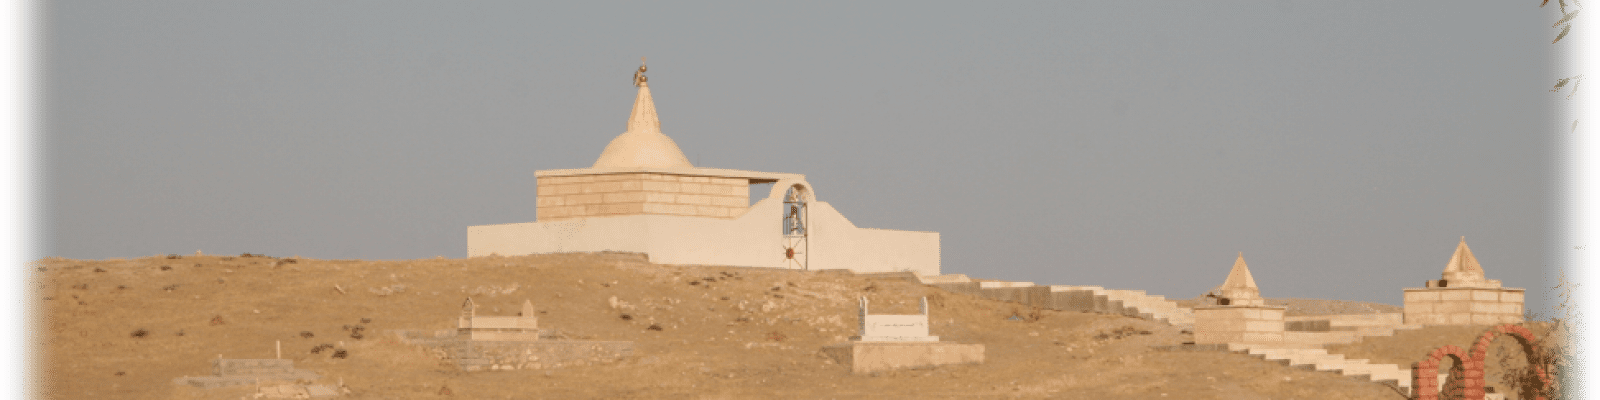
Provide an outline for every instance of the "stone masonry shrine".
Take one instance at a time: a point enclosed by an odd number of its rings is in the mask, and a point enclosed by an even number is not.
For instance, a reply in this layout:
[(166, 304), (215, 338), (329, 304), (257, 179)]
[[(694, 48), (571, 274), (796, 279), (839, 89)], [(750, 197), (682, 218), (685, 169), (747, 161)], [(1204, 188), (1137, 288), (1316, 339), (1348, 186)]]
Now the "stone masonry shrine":
[[(613, 139), (590, 168), (537, 171), (537, 222), (474, 226), (468, 227), (468, 256), (475, 257), (497, 254), (503, 256), (546, 253), (614, 251), (647, 253), (656, 264), (723, 265), (802, 269), (841, 269), (859, 272), (913, 272), (923, 275), (940, 275), (940, 240), (939, 233), (858, 228), (826, 202), (817, 201), (815, 191), (803, 175), (694, 167), (671, 138), (663, 134), (642, 66), (634, 78), (638, 91), (625, 132)], [(773, 183), (769, 197), (750, 205), (750, 185)]]

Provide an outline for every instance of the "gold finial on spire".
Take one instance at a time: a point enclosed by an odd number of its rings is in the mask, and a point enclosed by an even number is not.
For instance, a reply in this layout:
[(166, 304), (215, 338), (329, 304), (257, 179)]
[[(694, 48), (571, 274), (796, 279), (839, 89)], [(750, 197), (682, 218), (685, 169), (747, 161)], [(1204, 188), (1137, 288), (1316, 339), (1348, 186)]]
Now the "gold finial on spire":
[(641, 57), (641, 65), (634, 75), (634, 83), (636, 87), (643, 86), (646, 84), (647, 80), (645, 73), (647, 70), (646, 62), (646, 57)]

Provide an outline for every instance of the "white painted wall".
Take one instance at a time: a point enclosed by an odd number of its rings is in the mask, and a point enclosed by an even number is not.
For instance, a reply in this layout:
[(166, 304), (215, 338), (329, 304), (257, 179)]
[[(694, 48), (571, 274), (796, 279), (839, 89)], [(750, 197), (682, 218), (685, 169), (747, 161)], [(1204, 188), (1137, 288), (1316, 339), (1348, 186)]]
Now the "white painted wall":
[[(654, 263), (720, 265), (784, 268), (782, 228), (783, 198), (789, 187), (797, 183), (809, 188), (809, 184), (800, 179), (784, 179), (773, 186), (771, 195), (753, 205), (741, 217), (730, 219), (659, 215), (639, 215), (589, 218), (560, 221), (473, 226), (468, 228), (469, 258), (497, 254), (504, 256), (549, 253), (615, 251), (647, 253)], [(940, 240), (939, 233), (858, 228), (826, 202), (815, 201), (813, 191), (808, 206), (809, 232), (808, 265), (810, 269), (844, 269), (860, 272), (886, 272), (911, 271), (923, 275), (940, 275)]]

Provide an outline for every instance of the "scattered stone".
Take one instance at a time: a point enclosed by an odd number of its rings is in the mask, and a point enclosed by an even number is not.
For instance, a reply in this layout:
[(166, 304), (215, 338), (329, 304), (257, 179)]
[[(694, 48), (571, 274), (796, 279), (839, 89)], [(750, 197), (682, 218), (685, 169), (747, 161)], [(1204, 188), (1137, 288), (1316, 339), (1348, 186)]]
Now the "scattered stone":
[(177, 289), (178, 287), (177, 283), (172, 285), (168, 285), (163, 287), (162, 289), (167, 292), (171, 292)]
[(94, 268), (93, 272), (100, 273), (106, 272), (107, 271), (101, 268), (97, 267), (95, 268)]
[(226, 323), (224, 319), (221, 315), (217, 315), (209, 321), (210, 325), (214, 326), (218, 325), (222, 325)]
[(620, 319), (627, 321), (631, 320), (634, 318), (629, 314), (620, 314)]
[(124, 376), (126, 372), (122, 371), (118, 371), (113, 374), (116, 376)]
[(321, 344), (312, 348), (310, 351), (313, 354), (319, 354), (325, 350), (330, 350), (335, 347), (331, 344)]
[(360, 322), (364, 324), (371, 323), (371, 318), (361, 318)]
[(162, 271), (168, 271), (172, 269), (170, 266), (166, 265), (163, 265), (158, 268)]
[(299, 333), (302, 338), (310, 338), (315, 337), (313, 333), (309, 331), (303, 331)]
[(136, 338), (142, 338), (148, 335), (149, 332), (146, 330), (141, 328), (134, 331), (130, 334), (131, 337)]
[(440, 390), (439, 390), (438, 394), (442, 396), (449, 396), (453, 395), (452, 391), (446, 386), (441, 386)]
[(181, 330), (181, 329), (175, 333), (175, 336), (184, 336), (185, 334), (184, 330)]
[(165, 257), (168, 259), (180, 259), (181, 257), (180, 255), (174, 254), (169, 254)]
[(87, 290), (89, 286), (85, 283), (83, 284), (76, 284), (71, 287), (74, 289), (83, 290)]
[(117, 288), (119, 290), (126, 290), (128, 287), (125, 285), (118, 285)]
[(653, 323), (646, 329), (653, 331), (662, 331), (663, 329), (659, 324), (655, 324)]
[(339, 349), (334, 351), (332, 355), (333, 358), (344, 359), (348, 357), (348, 351), (343, 349)]

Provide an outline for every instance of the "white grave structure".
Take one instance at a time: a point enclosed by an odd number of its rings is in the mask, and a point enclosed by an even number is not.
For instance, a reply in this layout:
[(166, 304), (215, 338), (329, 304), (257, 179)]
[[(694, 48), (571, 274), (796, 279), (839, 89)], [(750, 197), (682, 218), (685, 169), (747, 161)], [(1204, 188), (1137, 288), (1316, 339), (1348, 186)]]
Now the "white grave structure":
[(863, 296), (860, 300), (860, 331), (858, 336), (851, 337), (851, 341), (868, 342), (938, 342), (939, 336), (930, 336), (927, 299), (925, 297), (921, 299), (919, 315), (869, 315), (868, 299)]
[(539, 337), (539, 332), (536, 313), (530, 301), (525, 300), (522, 306), (522, 314), (518, 316), (475, 316), (476, 307), (469, 297), (463, 304), (462, 314), (458, 320), (458, 334), (462, 339), (480, 341), (537, 341)]
[[(859, 272), (914, 272), (924, 276), (940, 275), (940, 233), (859, 228), (828, 203), (816, 200), (816, 192), (804, 175), (699, 167), (692, 165), (672, 139), (664, 135), (642, 66), (633, 83), (639, 88), (625, 132), (613, 139), (590, 168), (537, 171), (536, 222), (473, 226), (468, 228), (468, 256), (509, 256), (546, 253), (612, 251), (646, 253), (652, 262), (663, 264), (747, 266), (798, 269), (841, 269)], [(750, 186), (757, 184), (774, 184), (766, 198), (751, 205)]]

